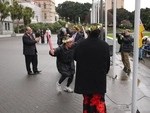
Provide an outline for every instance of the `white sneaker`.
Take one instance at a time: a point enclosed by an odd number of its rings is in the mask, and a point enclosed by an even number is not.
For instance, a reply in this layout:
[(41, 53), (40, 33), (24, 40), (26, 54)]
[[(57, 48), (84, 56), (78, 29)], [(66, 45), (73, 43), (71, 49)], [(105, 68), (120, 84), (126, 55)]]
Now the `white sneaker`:
[(65, 86), (64, 89), (65, 92), (73, 93), (73, 89), (72, 89), (69, 87)]
[(56, 89), (59, 93), (60, 92), (62, 91), (61, 84), (60, 85), (57, 81), (56, 85)]

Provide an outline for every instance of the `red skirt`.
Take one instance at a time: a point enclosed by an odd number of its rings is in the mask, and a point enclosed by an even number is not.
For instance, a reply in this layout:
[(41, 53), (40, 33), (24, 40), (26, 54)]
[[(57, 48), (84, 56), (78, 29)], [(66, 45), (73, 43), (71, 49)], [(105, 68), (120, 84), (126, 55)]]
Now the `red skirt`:
[(104, 95), (98, 94), (83, 94), (83, 99), (84, 97), (83, 102), (83, 113), (106, 113), (106, 107), (105, 102)]

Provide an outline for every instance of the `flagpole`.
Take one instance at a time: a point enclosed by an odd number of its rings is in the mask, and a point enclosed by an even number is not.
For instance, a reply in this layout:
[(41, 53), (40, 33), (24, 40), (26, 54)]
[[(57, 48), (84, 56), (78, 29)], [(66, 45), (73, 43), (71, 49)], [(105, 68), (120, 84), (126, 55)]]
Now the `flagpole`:
[(107, 43), (107, 23), (108, 25), (107, 20), (107, 0), (105, 0), (105, 40)]
[(99, 16), (100, 18), (99, 14), (100, 6), (100, 1), (98, 0), (98, 10), (97, 8), (98, 12), (98, 16), (97, 14), (98, 20), (98, 22), (97, 22), (99, 25)]
[(134, 42), (134, 54), (133, 69), (133, 75), (132, 90), (132, 113), (136, 113), (137, 109), (137, 83), (138, 69), (138, 52), (139, 54), (138, 48), (139, 34), (139, 29), (140, 15), (140, 4), (141, 0), (135, 0), (135, 15), (134, 30), (135, 35)]
[(112, 78), (115, 78), (116, 75), (115, 72), (116, 58), (116, 0), (114, 0), (113, 9), (113, 74)]

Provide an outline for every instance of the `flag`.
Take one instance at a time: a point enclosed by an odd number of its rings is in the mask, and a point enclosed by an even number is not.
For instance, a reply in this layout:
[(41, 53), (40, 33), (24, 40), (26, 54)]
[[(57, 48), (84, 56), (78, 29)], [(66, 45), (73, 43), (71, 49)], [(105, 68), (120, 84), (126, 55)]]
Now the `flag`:
[(141, 20), (140, 19), (139, 30), (139, 48), (142, 47), (142, 43), (143, 33), (142, 33), (145, 29), (143, 25)]

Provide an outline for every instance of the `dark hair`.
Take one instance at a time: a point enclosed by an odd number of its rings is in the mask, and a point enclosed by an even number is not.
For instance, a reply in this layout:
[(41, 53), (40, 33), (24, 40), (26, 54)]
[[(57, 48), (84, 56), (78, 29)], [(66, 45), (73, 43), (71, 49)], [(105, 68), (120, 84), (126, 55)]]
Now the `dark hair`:
[(91, 31), (89, 35), (91, 36), (89, 37), (99, 37), (100, 33), (100, 30), (98, 29)]

